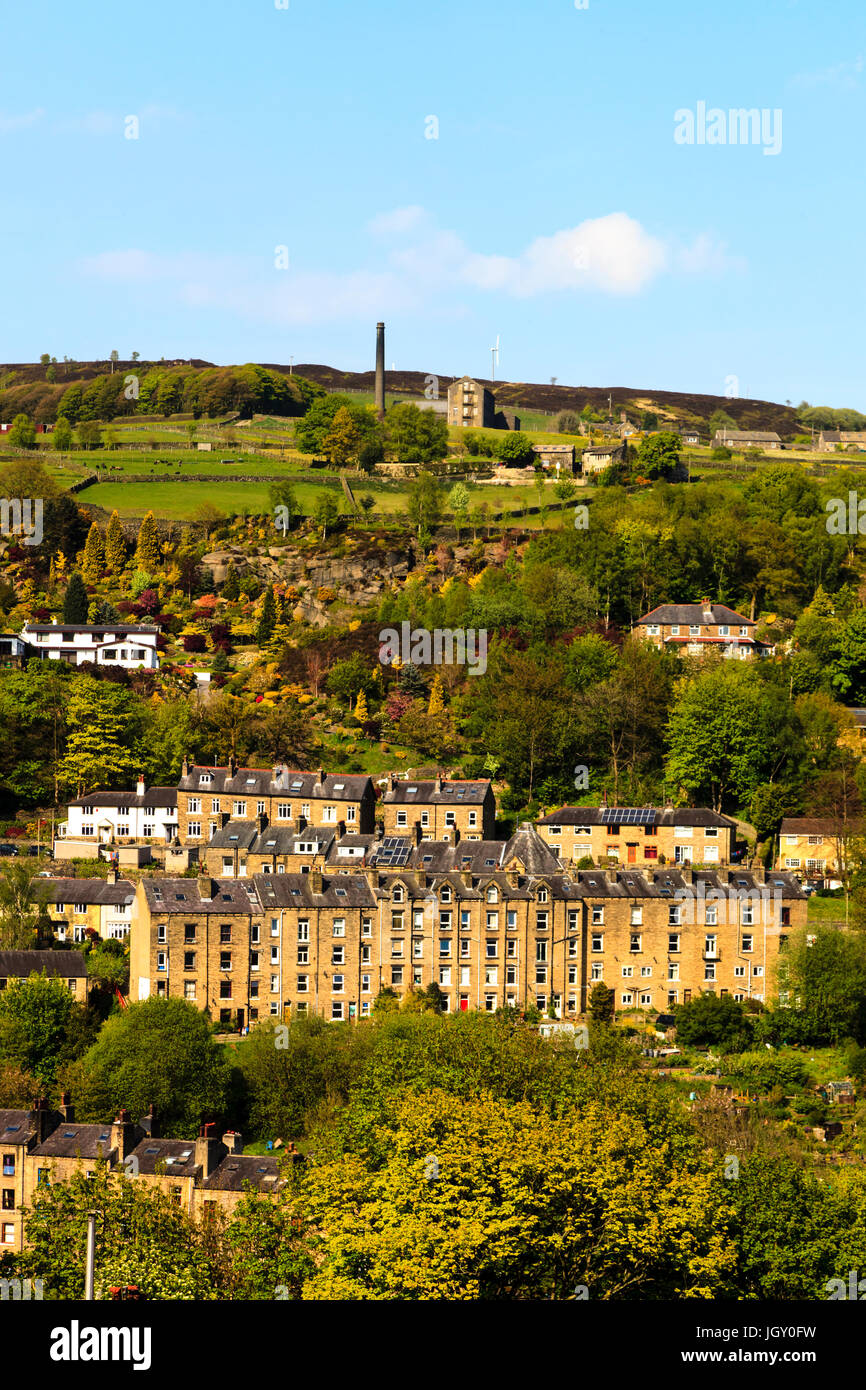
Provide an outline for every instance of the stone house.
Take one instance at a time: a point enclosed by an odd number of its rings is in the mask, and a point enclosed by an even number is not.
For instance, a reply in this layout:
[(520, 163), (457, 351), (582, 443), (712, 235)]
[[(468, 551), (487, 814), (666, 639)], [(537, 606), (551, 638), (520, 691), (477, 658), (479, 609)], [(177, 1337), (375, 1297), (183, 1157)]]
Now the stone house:
[(385, 835), (405, 835), (416, 823), (420, 823), (422, 839), (441, 839), (449, 832), (457, 831), (463, 840), (493, 839), (495, 833), (496, 804), (491, 781), (487, 779), (469, 780), (447, 780), (439, 776), (434, 780), (403, 779), (392, 773), (381, 802)]
[(206, 843), (232, 820), (307, 830), (310, 825), (336, 828), (342, 820), (348, 828), (363, 833), (373, 832), (375, 821), (375, 792), (372, 781), (368, 775), (327, 774), (321, 769), (317, 772), (295, 772), (280, 764), (270, 768), (240, 768), (231, 757), (226, 767), (191, 766), (185, 759), (177, 792), (178, 837), (182, 846), (197, 846)]
[(662, 864), (681, 865), (723, 866), (731, 863), (736, 839), (736, 825), (734, 821), (708, 808), (641, 808), (564, 806), (537, 821), (538, 833), (567, 867), (590, 857), (597, 864), (604, 862), (655, 867)]

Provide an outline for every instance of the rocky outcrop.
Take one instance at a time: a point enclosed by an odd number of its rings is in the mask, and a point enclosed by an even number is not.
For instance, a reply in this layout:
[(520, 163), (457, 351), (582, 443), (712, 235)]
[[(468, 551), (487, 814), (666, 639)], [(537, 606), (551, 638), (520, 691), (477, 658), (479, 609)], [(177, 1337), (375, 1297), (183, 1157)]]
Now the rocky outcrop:
[(260, 582), (295, 586), (301, 592), (295, 612), (296, 617), (317, 626), (327, 625), (329, 605), (336, 600), (357, 607), (375, 603), (396, 579), (405, 579), (414, 565), (414, 558), (405, 552), (392, 549), (340, 557), (321, 555), (307, 557), (293, 548), (274, 546), (251, 552), (249, 547), (229, 546), (206, 553), (201, 563), (209, 569), (217, 588), (224, 582), (229, 565), (233, 564), (239, 576), (253, 573)]

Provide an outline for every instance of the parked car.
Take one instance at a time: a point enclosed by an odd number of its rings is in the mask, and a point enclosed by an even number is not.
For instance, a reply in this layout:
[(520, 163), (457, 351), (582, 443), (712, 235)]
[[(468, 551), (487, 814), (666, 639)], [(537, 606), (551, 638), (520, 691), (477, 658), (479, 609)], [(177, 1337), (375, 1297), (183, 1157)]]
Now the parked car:
[(43, 851), (36, 845), (30, 845), (27, 847), (26, 854), (31, 857), (38, 857)]
[(19, 850), (16, 845), (8, 843), (0, 843), (0, 856), (8, 857), (13, 856), (18, 856)]

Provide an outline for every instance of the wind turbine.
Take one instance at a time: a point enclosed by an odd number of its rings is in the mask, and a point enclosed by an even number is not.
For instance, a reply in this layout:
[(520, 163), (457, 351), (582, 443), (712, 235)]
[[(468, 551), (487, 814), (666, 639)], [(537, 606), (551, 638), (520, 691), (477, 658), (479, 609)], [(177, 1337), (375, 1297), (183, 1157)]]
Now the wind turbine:
[(492, 366), (492, 375), (491, 379), (495, 382), (495, 371), (499, 361), (500, 341), (500, 335), (497, 333), (496, 344), (491, 348)]

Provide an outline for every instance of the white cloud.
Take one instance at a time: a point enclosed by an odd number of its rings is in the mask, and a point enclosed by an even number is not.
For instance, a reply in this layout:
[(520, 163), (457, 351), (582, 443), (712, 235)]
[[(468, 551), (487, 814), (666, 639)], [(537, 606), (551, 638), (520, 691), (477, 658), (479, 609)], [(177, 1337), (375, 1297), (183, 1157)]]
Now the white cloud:
[(250, 321), (293, 324), (346, 320), (402, 311), (460, 313), (466, 289), (525, 298), (549, 293), (592, 291), (617, 295), (636, 295), (665, 273), (694, 274), (718, 273), (742, 264), (729, 256), (725, 247), (704, 234), (686, 246), (653, 235), (623, 211), (585, 220), (574, 227), (537, 237), (515, 256), (473, 251), (455, 232), (438, 228), (423, 207), (411, 206), (378, 215), (366, 228), (375, 244), (372, 265), (341, 272), (329, 272), (293, 265), (277, 272), (270, 256), (213, 256), (205, 253), (157, 254), (141, 249), (106, 251), (80, 263), (84, 274), (113, 283), (146, 288), (162, 282), (177, 301), (199, 308), (227, 309)]
[(838, 64), (810, 73), (797, 74), (792, 78), (793, 85), (809, 88), (829, 86), (851, 91), (859, 85), (860, 77), (865, 63), (861, 55), (855, 59), (843, 61)]
[(17, 130), (29, 128), (36, 124), (45, 114), (44, 108), (37, 108), (29, 112), (18, 114), (8, 114), (0, 113), (0, 134), (6, 134)]
[(415, 204), (380, 214), (369, 221), (368, 229), (373, 235), (386, 237), (394, 235), (400, 235), (415, 228), (420, 224), (428, 221), (428, 215), (423, 207)]

